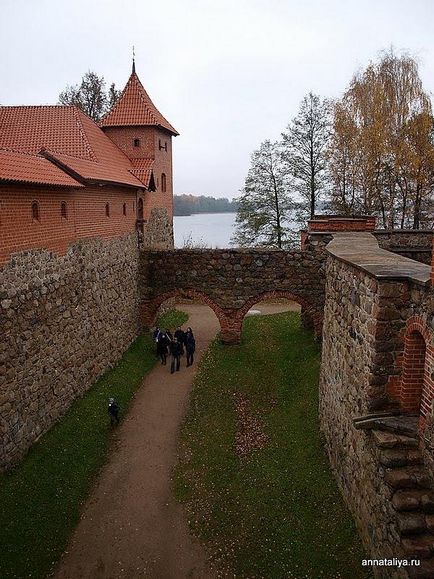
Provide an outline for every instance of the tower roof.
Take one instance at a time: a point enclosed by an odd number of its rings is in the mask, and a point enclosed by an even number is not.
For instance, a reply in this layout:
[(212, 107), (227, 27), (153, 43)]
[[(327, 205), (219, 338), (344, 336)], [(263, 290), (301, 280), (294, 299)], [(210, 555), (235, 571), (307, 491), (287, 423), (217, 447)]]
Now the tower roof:
[(179, 134), (158, 110), (153, 103), (140, 81), (135, 71), (135, 66), (133, 66), (133, 71), (119, 99), (112, 109), (102, 118), (99, 124), (101, 128), (109, 127), (130, 126), (156, 126), (166, 130), (175, 136)]

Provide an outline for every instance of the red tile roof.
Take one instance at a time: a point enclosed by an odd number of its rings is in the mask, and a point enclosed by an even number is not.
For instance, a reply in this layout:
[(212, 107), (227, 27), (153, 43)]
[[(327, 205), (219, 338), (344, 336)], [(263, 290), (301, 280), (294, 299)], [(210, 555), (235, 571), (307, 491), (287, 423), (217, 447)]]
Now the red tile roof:
[(135, 72), (133, 72), (130, 77), (119, 99), (112, 109), (99, 123), (100, 127), (121, 126), (157, 126), (166, 130), (175, 136), (179, 134), (174, 128), (157, 109), (148, 95)]
[(141, 159), (132, 159), (131, 162), (133, 167), (132, 171), (133, 175), (139, 179), (145, 186), (148, 190), (153, 172), (154, 159), (143, 158)]
[[(132, 173), (132, 164), (126, 156), (104, 133), (93, 121), (74, 106), (19, 106), (17, 107), (0, 107), (0, 148), (35, 155), (46, 149), (44, 156), (62, 166), (66, 172), (71, 171), (74, 177), (86, 180), (108, 182), (137, 187), (144, 186)], [(22, 180), (29, 178), (25, 166), (18, 177)]]
[(0, 149), (0, 180), (21, 182), (26, 183), (74, 187), (83, 187), (83, 185), (77, 181), (43, 157), (34, 155), (29, 155), (24, 153)]

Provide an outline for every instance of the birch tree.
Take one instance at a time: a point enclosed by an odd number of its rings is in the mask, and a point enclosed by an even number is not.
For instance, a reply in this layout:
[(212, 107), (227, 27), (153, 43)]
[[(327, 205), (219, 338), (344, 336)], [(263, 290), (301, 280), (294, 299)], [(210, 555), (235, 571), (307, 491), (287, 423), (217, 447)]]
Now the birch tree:
[(251, 165), (244, 186), (238, 199), (238, 208), (235, 233), (231, 241), (232, 246), (259, 246), (285, 248), (290, 246), (292, 241), (292, 233), (289, 227), (289, 222), (293, 205), (289, 193), (287, 176), (283, 165), (280, 144), (267, 140), (261, 144), (260, 148), (252, 154)]

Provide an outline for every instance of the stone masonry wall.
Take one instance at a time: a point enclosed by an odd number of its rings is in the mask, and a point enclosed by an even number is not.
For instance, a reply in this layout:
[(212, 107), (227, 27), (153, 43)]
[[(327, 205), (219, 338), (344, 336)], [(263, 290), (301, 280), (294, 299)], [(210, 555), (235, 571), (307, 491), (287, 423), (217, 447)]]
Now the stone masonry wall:
[[(387, 341), (386, 337), (379, 338), (375, 317), (380, 305), (380, 297), (376, 280), (359, 270), (330, 256), (327, 265), (326, 299), (324, 315), (322, 360), (320, 386), (320, 421), (331, 465), (342, 493), (355, 519), (357, 527), (367, 550), (372, 558), (399, 557), (399, 535), (390, 500), (391, 496), (390, 489), (383, 481), (370, 437), (363, 431), (354, 429), (353, 418), (372, 412), (372, 402), (384, 399), (384, 381), (381, 360)], [(406, 577), (401, 572), (388, 570), (384, 577)]]
[(162, 302), (171, 297), (192, 297), (208, 304), (215, 312), (220, 322), (223, 342), (234, 343), (239, 341), (243, 319), (249, 308), (261, 299), (268, 298), (287, 297), (301, 304), (306, 315), (311, 319), (318, 336), (321, 330), (324, 289), (324, 253), (310, 249), (288, 252), (273, 250), (248, 249), (244, 250), (209, 250), (191, 249), (167, 251), (142, 251), (141, 256), (141, 278), (143, 301), (142, 306), (143, 324), (152, 325), (157, 309)]
[(144, 231), (143, 239), (141, 241), (143, 247), (165, 250), (166, 249), (173, 249), (174, 242), (173, 237), (173, 225), (172, 220), (165, 208), (153, 208), (150, 213), (150, 215)]
[(98, 377), (117, 362), (139, 332), (139, 305), (137, 237), (135, 233), (123, 238), (108, 241), (88, 240), (75, 243), (63, 257), (43, 250), (32, 250), (17, 255), (0, 270), (0, 412), (0, 431), (2, 442), (0, 449), (0, 469), (8, 469), (23, 456), (37, 437), (46, 431), (66, 412), (73, 401), (90, 387)]
[(431, 263), (432, 246), (434, 233), (432, 230), (375, 230), (373, 233), (377, 240), (380, 247), (409, 258), (427, 264)]

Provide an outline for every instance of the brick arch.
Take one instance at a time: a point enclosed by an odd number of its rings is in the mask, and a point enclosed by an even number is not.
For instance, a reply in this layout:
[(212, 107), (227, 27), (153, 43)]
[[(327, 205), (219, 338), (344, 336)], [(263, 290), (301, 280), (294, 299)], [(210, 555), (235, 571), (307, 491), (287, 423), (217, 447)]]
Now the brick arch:
[(175, 298), (186, 298), (195, 300), (206, 304), (213, 310), (221, 325), (222, 326), (221, 320), (225, 317), (225, 313), (223, 309), (214, 302), (207, 294), (191, 289), (177, 289), (159, 295), (150, 300), (142, 303), (142, 319), (145, 326), (150, 327), (154, 323), (159, 307), (167, 300)]
[(406, 323), (404, 339), (404, 349), (402, 359), (402, 370), (399, 393), (400, 404), (405, 412), (420, 413), (423, 423), (427, 415), (431, 410), (431, 402), (434, 396), (434, 382), (432, 376), (434, 371), (433, 342), (432, 334), (420, 316), (412, 316)]
[(322, 313), (315, 309), (307, 300), (300, 296), (288, 291), (277, 291), (273, 290), (271, 291), (267, 291), (260, 293), (246, 301), (244, 305), (237, 311), (237, 315), (241, 315), (241, 322), (252, 306), (261, 301), (284, 298), (291, 300), (299, 304), (302, 308), (302, 315), (307, 317), (311, 321), (314, 328), (315, 336), (318, 337), (321, 335), (322, 327)]

